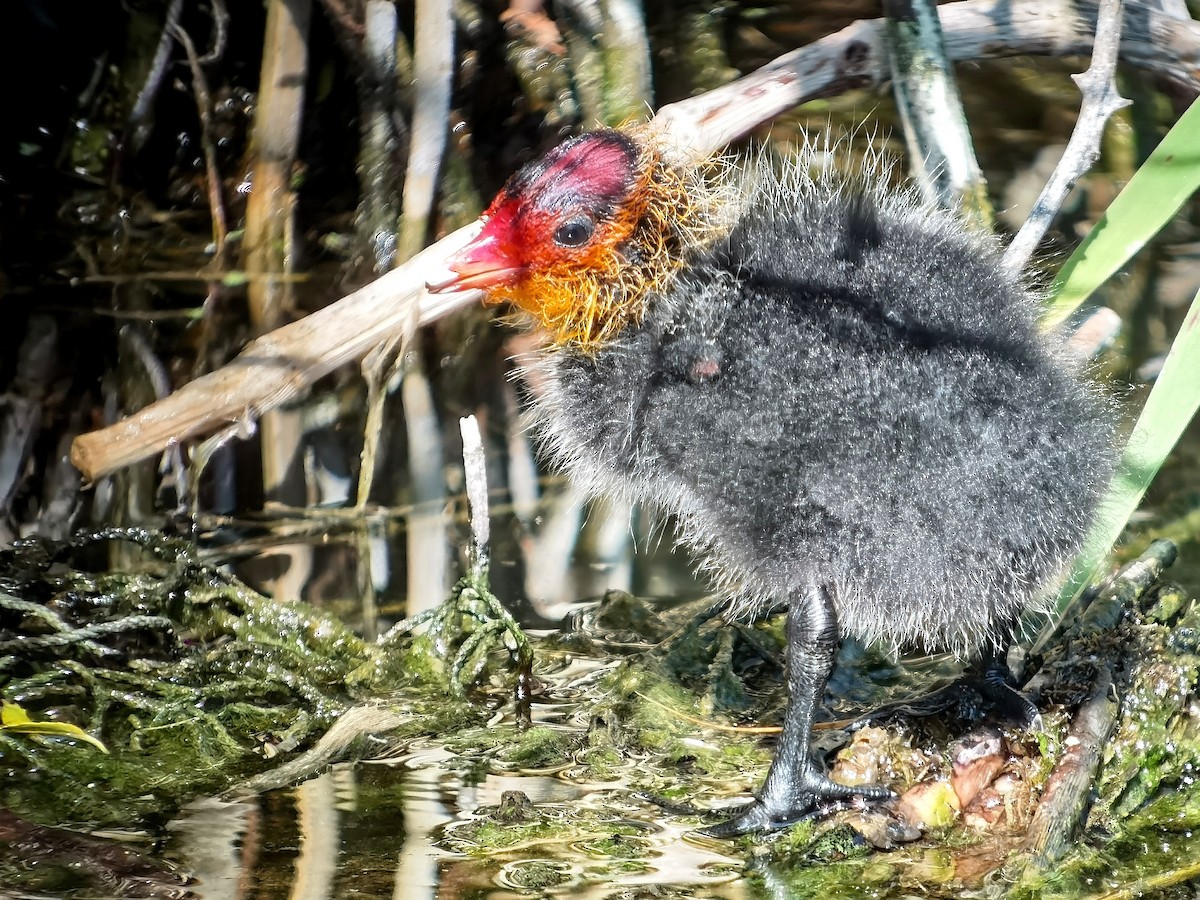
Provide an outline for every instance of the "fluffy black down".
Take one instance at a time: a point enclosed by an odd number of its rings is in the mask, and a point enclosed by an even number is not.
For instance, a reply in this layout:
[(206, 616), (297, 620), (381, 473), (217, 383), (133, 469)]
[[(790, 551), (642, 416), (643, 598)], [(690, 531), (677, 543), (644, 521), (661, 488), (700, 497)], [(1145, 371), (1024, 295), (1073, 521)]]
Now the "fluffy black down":
[(999, 634), (1076, 552), (1114, 465), (1110, 406), (1058, 359), (1060, 348), (1036, 330), (1036, 301), (1020, 284), (1003, 276), (992, 244), (965, 233), (950, 215), (926, 209), (910, 198), (794, 176), (786, 185), (764, 180), (753, 186), (727, 239), (699, 252), (665, 295), (652, 297), (645, 320), (593, 357), (560, 348), (541, 360), (550, 385), (536, 411), (539, 432), (553, 459), (590, 490), (647, 501), (678, 517), (682, 539), (745, 615), (779, 604), (815, 581), (832, 587), (842, 631), (890, 647), (912, 644), (970, 655)]

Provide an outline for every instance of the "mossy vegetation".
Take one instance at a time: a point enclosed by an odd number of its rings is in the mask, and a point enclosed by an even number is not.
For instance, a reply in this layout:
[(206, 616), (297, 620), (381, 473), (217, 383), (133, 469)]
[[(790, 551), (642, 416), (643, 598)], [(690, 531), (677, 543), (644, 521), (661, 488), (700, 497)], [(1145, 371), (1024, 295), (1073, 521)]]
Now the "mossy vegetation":
[[(1, 805), (33, 821), (57, 825), (121, 825), (160, 820), (193, 795), (217, 791), (308, 746), (326, 732), (355, 698), (383, 696), (404, 687), (411, 713), (405, 731), (448, 730), (479, 721), (479, 709), (466, 702), (423, 703), (422, 689), (444, 691), (445, 677), (433, 649), (421, 638), (394, 654), (381, 654), (333, 617), (302, 604), (277, 604), (201, 560), (194, 544), (136, 529), (108, 529), (63, 542), (25, 541), (0, 555), (0, 623), (8, 635), (0, 668), (0, 694), (33, 718), (73, 724), (105, 742), (110, 754), (68, 738), (0, 730)], [(104, 559), (114, 542), (139, 548), (141, 556), (117, 571), (106, 571)]]
[[(759, 784), (770, 758), (772, 735), (735, 729), (777, 723), (782, 705), (780, 619), (734, 627), (690, 608), (670, 614), (629, 594), (610, 594), (580, 629), (534, 640), (535, 728), (515, 726), (507, 626), (448, 607), (441, 621), (462, 662), (450, 664), (438, 633), (410, 632), (381, 649), (315, 608), (271, 602), (207, 563), (193, 543), (132, 530), (100, 532), (65, 541), (27, 541), (0, 555), (0, 695), (36, 723), (80, 728), (112, 753), (61, 732), (0, 727), (0, 808), (0, 828), (24, 828), (23, 859), (0, 852), (0, 893), (99, 894), (77, 862), (84, 858), (111, 883), (129, 876), (176, 896), (183, 879), (111, 843), (52, 833), (38, 824), (156, 830), (185, 801), (313, 757), (280, 784), (344, 760), (415, 745), (444, 752), (447, 778), (472, 786), (497, 773), (580, 787), (587, 803), (527, 800), (471, 809), (435, 839), (489, 889), (566, 894), (584, 881), (653, 868), (655, 817), (672, 839), (707, 818), (659, 810), (642, 795), (701, 809), (737, 802)], [(11, 323), (5, 339), (5, 415), (37, 409), (28, 437), (7, 442), (3, 510), (12, 533), (66, 534), (72, 521), (164, 522), (170, 508), (206, 508), (172, 472), (147, 463), (81, 494), (60, 459), (70, 435), (151, 402), (156, 374), (170, 387), (226, 361), (257, 331), (242, 315), (249, 276), (209, 249), (210, 197), (224, 193), (234, 243), (244, 234), (245, 158), (256, 94), (262, 4), (234, 5), (229, 52), (205, 63), (215, 102), (200, 105), (161, 4), (80, 4), (68, 16), (48, 3), (9, 4), (8, 29), (42, 64), (14, 95), (5, 260), (0, 285)], [(1200, 875), (1197, 701), (1199, 623), (1191, 592), (1166, 587), (1113, 605), (1102, 634), (1073, 634), (1044, 653), (1040, 732), (1003, 734), (1001, 819), (963, 805), (951, 787), (954, 742), (971, 724), (894, 718), (859, 733), (850, 749), (836, 727), (822, 733), (831, 763), (894, 785), (929, 784), (940, 805), (920, 841), (898, 842), (856, 810), (726, 846), (728, 878), (745, 870), (761, 895), (807, 897), (946, 896), (1079, 897), (1190, 896)], [(635, 106), (630, 49), (550, 6), (567, 46), (470, 3), (455, 5), (463, 108), (451, 113), (455, 145), (442, 167), (439, 232), (469, 221), (530, 149)], [(333, 51), (328, 23), (313, 43), (306, 145), (293, 173), (300, 213), (295, 226), (324, 256), (294, 246), (299, 311), (366, 279), (350, 261), (364, 256), (365, 234), (354, 235), (359, 128), (350, 127), (361, 60)], [(846, 23), (860, 12), (721, 3), (647, 4), (657, 106), (714, 86)], [(1175, 222), (1174, 249), (1152, 248), (1103, 297), (1128, 323), (1118, 372), (1129, 374), (1183, 334), (1133, 447), (1165, 449), (1195, 410), (1199, 332), (1185, 263), (1194, 240), (1195, 211)], [(1077, 102), (1065, 76), (1077, 64), (1026, 59), (976, 63), (961, 69), (974, 136), (998, 193), (1011, 173), (1059, 137)], [(1123, 706), (1104, 750), (1096, 800), (1082, 836), (1063, 860), (1022, 867), (1021, 828), (1066, 749), (1073, 717), (1106, 661)], [(1068, 304), (1089, 293), (1170, 216), (1169, 207), (1200, 184), (1195, 154), (1164, 146), (1170, 160), (1105, 217), (1055, 287)], [(425, 343), (443, 417), (487, 403), (495, 434), (501, 433), (502, 330), (484, 328), (483, 310), (440, 325)], [(1047, 261), (1091, 226), (1180, 102), (1128, 67), (1121, 78), (1140, 95), (1134, 121), (1110, 130), (1103, 167), (1082, 182)], [(356, 773), (362, 820), (343, 823), (350, 882), (332, 895), (391, 896), (396, 845), (404, 840), (404, 789), (365, 764)], [(846, 646), (827, 698), (838, 719), (921, 691), (946, 670), (897, 668)], [(1142, 520), (1123, 552), (1137, 554), (1153, 536), (1188, 542), (1196, 585), (1195, 459), (1175, 451), (1170, 478), (1185, 499), (1150, 530)], [(310, 398), (342, 410), (320, 435), (323, 454), (344, 442), (344, 460), (357, 460), (362, 394), (331, 377)], [(772, 141), (791, 147), (798, 128), (860, 127), (864, 94), (818, 99), (773, 128)], [(354, 734), (331, 755), (314, 753), (349, 711), (387, 705), (386, 730)], [(872, 92), (868, 105), (875, 146), (899, 150), (887, 97)], [(268, 530), (304, 526), (328, 539), (332, 520), (272, 513)], [(182, 25), (202, 45), (210, 7), (189, 5)], [(160, 41), (175, 48), (164, 78), (146, 78)], [(207, 137), (218, 144), (216, 182), (194, 149)], [(238, 487), (237, 511), (258, 510), (260, 485)], [(566, 660), (584, 660), (598, 676), (565, 683)], [(1176, 135), (1184, 151), (1196, 145), (1199, 107)], [(688, 888), (654, 883), (638, 896), (691, 896)], [(405, 86), (412, 70), (403, 36), (394, 81)], [(1171, 268), (1188, 297), (1156, 296)], [(1147, 479), (1160, 460), (1140, 458), (1130, 469)], [(52, 364), (30, 364), (38, 346), (53, 345)], [(372, 500), (390, 506), (405, 492), (379, 489)], [(398, 449), (381, 466), (405, 476)], [(393, 119), (405, 123), (411, 103), (401, 95)], [(348, 509), (336, 529), (363, 528)], [(150, 117), (136, 95), (159, 98)], [(208, 470), (233, 479), (229, 459)]]

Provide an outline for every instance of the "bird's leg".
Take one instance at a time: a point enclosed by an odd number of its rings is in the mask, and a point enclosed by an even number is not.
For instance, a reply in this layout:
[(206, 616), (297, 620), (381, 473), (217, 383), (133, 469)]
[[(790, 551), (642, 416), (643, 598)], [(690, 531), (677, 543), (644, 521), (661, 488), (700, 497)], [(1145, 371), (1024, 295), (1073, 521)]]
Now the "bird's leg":
[(893, 795), (886, 787), (872, 785), (846, 786), (832, 781), (821, 772), (811, 756), (810, 744), (814, 714), (822, 698), (833, 664), (838, 638), (837, 622), (831, 596), (825, 586), (813, 586), (789, 605), (787, 624), (788, 646), (787, 677), (789, 700), (777, 749), (766, 779), (757, 799), (741, 809), (729, 820), (705, 829), (703, 833), (716, 837), (731, 837), (742, 834), (780, 829), (822, 809), (852, 799), (883, 800)]

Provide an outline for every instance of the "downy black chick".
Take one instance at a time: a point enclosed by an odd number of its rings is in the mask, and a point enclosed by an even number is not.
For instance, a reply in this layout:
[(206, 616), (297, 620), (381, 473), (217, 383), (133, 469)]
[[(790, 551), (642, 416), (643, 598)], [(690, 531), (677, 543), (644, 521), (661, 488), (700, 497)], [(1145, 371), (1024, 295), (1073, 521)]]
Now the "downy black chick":
[(781, 177), (761, 171), (737, 181), (734, 198), (662, 156), (651, 138), (603, 129), (568, 141), (516, 173), (486, 212), (482, 233), (448, 264), (456, 275), (433, 289), (480, 287), (525, 311), (551, 338), (538, 363), (547, 384), (535, 410), (538, 434), (552, 461), (589, 490), (650, 503), (678, 519), (680, 537), (727, 596), (734, 616), (787, 606), (789, 705), (772, 766), (757, 799), (709, 832), (724, 836), (780, 827), (827, 803), (852, 797), (883, 798), (884, 787), (836, 785), (815, 764), (809, 748), (814, 712), (822, 697), (841, 633), (893, 649), (910, 645), (984, 660), (994, 682), (1016, 618), (1076, 553), (1115, 462), (1108, 406), (1061, 361), (1059, 343), (1037, 331), (1035, 298), (1002, 271), (993, 242), (967, 232), (952, 216), (871, 181), (809, 175), (803, 162)]

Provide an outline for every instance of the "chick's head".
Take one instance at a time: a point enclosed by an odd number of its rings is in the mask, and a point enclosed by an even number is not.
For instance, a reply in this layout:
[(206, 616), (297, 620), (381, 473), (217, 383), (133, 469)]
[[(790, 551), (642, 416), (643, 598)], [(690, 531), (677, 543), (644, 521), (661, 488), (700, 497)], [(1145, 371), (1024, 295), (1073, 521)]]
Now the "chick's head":
[(649, 295), (663, 289), (668, 279), (684, 264), (689, 248), (708, 239), (713, 228), (700, 177), (686, 168), (666, 163), (654, 142), (626, 132), (602, 129), (568, 140), (514, 174), (483, 215), (484, 227), (475, 239), (447, 262), (455, 277), (432, 287), (436, 290), (479, 288), (488, 292), (489, 303), (510, 302), (548, 332), (552, 342), (591, 351), (609, 341), (629, 323), (641, 320)]

